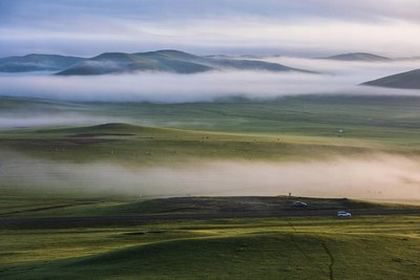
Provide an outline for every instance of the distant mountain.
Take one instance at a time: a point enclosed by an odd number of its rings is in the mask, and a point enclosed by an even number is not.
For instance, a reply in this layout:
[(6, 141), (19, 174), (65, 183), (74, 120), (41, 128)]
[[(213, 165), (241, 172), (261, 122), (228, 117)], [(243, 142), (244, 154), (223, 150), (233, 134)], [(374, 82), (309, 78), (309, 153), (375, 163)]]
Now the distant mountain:
[(18, 72), (41, 71), (59, 71), (65, 69), (83, 61), (84, 59), (79, 57), (63, 56), (58, 55), (38, 54), (30, 54), (23, 56), (15, 56), (3, 58), (0, 58), (0, 72)]
[(344, 54), (341, 54), (333, 56), (322, 58), (325, 59), (333, 60), (350, 61), (364, 61), (375, 62), (390, 61), (391, 59), (387, 57), (377, 55), (369, 53), (348, 53)]
[(279, 64), (250, 59), (235, 58), (226, 56), (198, 56), (176, 50), (161, 50), (156, 51), (137, 53), (126, 53), (116, 52), (104, 53), (91, 58), (86, 58), (66, 56), (42, 54), (32, 54), (24, 56), (17, 56), (0, 58), (0, 72), (20, 72), (43, 71), (51, 71), (56, 72), (56, 75), (97, 75), (119, 73), (126, 73), (142, 71), (153, 71), (179, 73), (186, 74), (197, 73), (215, 70), (258, 70), (278, 72), (291, 71), (295, 71), (309, 73), (315, 73), (310, 71), (294, 68)]
[(141, 71), (157, 71), (188, 74), (204, 72), (214, 70), (259, 70), (279, 72), (288, 71), (295, 71), (311, 73), (313, 72), (285, 66), (280, 64), (264, 62), (263, 61), (235, 59), (220, 57), (198, 56), (175, 50), (161, 50), (152, 52), (136, 53), (131, 54), (125, 53), (105, 53), (81, 62), (56, 74), (59, 75), (95, 75), (115, 73), (123, 73)]
[(95, 75), (130, 72), (143, 71), (158, 71), (182, 73), (186, 74), (191, 73), (196, 73), (208, 71), (213, 69), (210, 65), (200, 64), (200, 58), (183, 52), (170, 50), (164, 50), (166, 51), (161, 51), (127, 54), (129, 53), (104, 53), (92, 58), (88, 59), (58, 73), (58, 75)]
[(420, 69), (414, 70), (389, 76), (375, 80), (364, 83), (362, 85), (374, 86), (383, 87), (393, 88), (408, 89), (420, 89)]

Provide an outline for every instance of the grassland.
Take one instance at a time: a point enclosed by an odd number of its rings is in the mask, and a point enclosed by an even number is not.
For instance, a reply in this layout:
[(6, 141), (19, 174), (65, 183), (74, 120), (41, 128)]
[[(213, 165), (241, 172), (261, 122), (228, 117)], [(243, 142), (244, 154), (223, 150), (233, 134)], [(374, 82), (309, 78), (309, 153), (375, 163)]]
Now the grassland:
[[(128, 102), (118, 102), (114, 103), (104, 102), (63, 102), (48, 100), (0, 97), (0, 108), (2, 112), (15, 113), (22, 115), (30, 113), (34, 118), (38, 115), (49, 114), (53, 117), (63, 113), (87, 114), (92, 117), (98, 116), (142, 126), (165, 127), (193, 130), (248, 134), (311, 136), (335, 138), (342, 136), (349, 138), (407, 145), (420, 143), (414, 139), (418, 138), (420, 98), (416, 97), (396, 96), (361, 96), (312, 95), (308, 96), (295, 96), (266, 100), (251, 100), (240, 98), (221, 99), (214, 102), (198, 103), (159, 104)], [(345, 132), (341, 136), (337, 131), (341, 129)]]
[[(352, 200), (307, 199), (315, 210), (324, 211), (321, 216), (303, 217), (285, 217), (281, 214), (290, 211), (290, 201), (277, 198), (215, 198), (155, 200), (108, 193), (87, 193), (58, 176), (57, 187), (67, 186), (66, 192), (8, 183), (0, 164), (0, 279), (288, 279), (417, 279), (420, 275), (420, 224), (418, 208), (411, 206), (375, 204)], [(281, 97), (275, 100), (251, 100), (235, 98), (206, 103), (173, 104), (68, 102), (0, 97), (0, 118), (49, 116), (53, 118), (61, 114), (82, 115), (102, 120), (95, 123), (44, 126), (40, 127), (14, 127), (0, 132), (0, 163), (20, 156), (62, 164), (110, 163), (129, 168), (133, 166), (140, 168), (168, 164), (174, 166), (199, 160), (230, 160), (279, 162), (329, 159), (336, 156), (347, 157), (383, 153), (416, 157), (420, 152), (420, 97), (329, 96)], [(154, 219), (136, 223), (117, 222), (98, 224), (66, 224), (65, 218), (117, 216), (116, 220), (138, 215), (170, 216), (170, 219)], [(338, 209), (348, 209), (360, 214), (351, 219), (341, 220), (332, 216)], [(1, 223), (7, 219), (31, 219), (32, 223), (21, 228)], [(230, 215), (252, 212), (261, 218), (240, 217), (227, 219)], [(38, 218), (55, 219), (62, 222), (35, 225)], [(18, 159), (12, 164), (11, 168), (21, 169)], [(393, 215), (381, 215), (390, 209), (397, 210)], [(410, 215), (402, 214), (401, 210), (411, 210)]]
[(248, 100), (239, 98), (206, 103), (166, 104), (131, 103), (84, 103), (8, 98), (1, 98), (0, 107), (8, 116), (29, 114), (35, 118), (39, 115), (54, 117), (67, 113), (86, 115), (92, 118), (101, 117), (101, 122), (125, 122), (133, 125), (82, 126), (66, 129), (17, 129), (1, 133), (0, 138), (0, 148), (10, 148), (40, 157), (72, 161), (113, 160), (150, 164), (160, 161), (176, 161), (192, 157), (288, 160), (292, 158), (319, 158), (335, 155), (363, 154), (380, 151), (395, 153), (420, 154), (420, 97), (324, 96), (304, 96), (302, 97), (285, 97), (274, 100)]
[[(390, 204), (386, 205), (343, 199), (327, 199), (276, 197), (192, 197), (149, 200), (105, 205), (84, 206), (24, 212), (22, 217), (33, 222), (20, 224), (22, 213), (9, 213), (0, 220), (0, 279), (7, 279), (108, 279), (211, 279), (415, 279), (420, 272), (420, 264), (417, 256), (420, 252), (420, 219), (416, 207)], [(351, 219), (334, 218), (334, 214), (337, 209), (351, 210), (355, 216)], [(298, 199), (306, 201), (310, 205), (308, 209), (294, 209), (292, 202)], [(380, 215), (389, 210), (411, 210), (410, 215)], [(96, 222), (96, 217), (111, 218), (111, 223)], [(292, 211), (301, 212), (300, 217), (286, 217)], [(76, 218), (89, 215), (85, 222), (77, 222)], [(305, 216), (308, 211), (319, 211), (316, 216)], [(260, 218), (246, 218), (246, 213), (251, 215), (262, 214)], [(4, 218), (12, 219), (19, 224), (7, 224)], [(231, 214), (242, 215), (242, 218), (225, 218)], [(139, 214), (150, 218), (141, 221)], [(65, 220), (73, 215), (71, 223)], [(369, 211), (372, 215), (367, 215), (362, 211)], [(132, 223), (133, 216), (137, 222)]]
[[(253, 216), (334, 216), (336, 211), (345, 209), (359, 214), (383, 214), (389, 212), (407, 211), (412, 214), (420, 211), (420, 206), (395, 202), (391, 203), (373, 202), (341, 198), (317, 198), (278, 196), (232, 196), (186, 197), (152, 198), (137, 199), (128, 197), (104, 197), (105, 198), (80, 196), (77, 200), (77, 196), (68, 194), (59, 196), (47, 194), (46, 199), (41, 199), (35, 195), (26, 205), (15, 198), (9, 198), (15, 205), (5, 203), (4, 208), (0, 209), (0, 217), (7, 218), (26, 217), (70, 217), (151, 215), (157, 218), (170, 215), (169, 219), (174, 219), (186, 216), (206, 217)], [(302, 200), (310, 205), (303, 209), (296, 208), (292, 204), (298, 200)], [(38, 205), (32, 204), (38, 200), (44, 200)], [(111, 223), (118, 224), (118, 220)]]
[(178, 162), (196, 158), (219, 159), (272, 160), (282, 160), (314, 158), (323, 158), (338, 155), (360, 154), (378, 151), (396, 151), (384, 146), (366, 143), (350, 139), (331, 139), (318, 137), (278, 136), (232, 134), (161, 128), (143, 127), (117, 123), (95, 126), (64, 129), (34, 130), (16, 131), (3, 134), (0, 140), (0, 147), (17, 151), (39, 158), (79, 162), (108, 161), (123, 163), (152, 164), (166, 162)]
[(362, 217), (349, 220), (341, 220), (326, 218), (240, 219), (155, 223), (132, 227), (96, 228), (50, 230), (1, 230), (1, 255), (0, 278), (5, 279), (85, 279), (200, 279), (204, 278), (209, 279), (416, 279), (420, 272), (420, 264), (418, 258), (420, 250), (419, 239), (420, 235), (419, 218), (415, 216), (409, 217), (391, 216), (393, 217)]

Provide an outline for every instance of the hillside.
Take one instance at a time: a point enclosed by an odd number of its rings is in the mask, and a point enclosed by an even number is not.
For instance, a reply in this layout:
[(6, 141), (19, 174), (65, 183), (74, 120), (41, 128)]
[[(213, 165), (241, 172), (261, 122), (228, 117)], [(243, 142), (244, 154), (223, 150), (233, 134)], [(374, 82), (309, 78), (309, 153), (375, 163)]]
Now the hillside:
[(387, 57), (381, 56), (375, 54), (367, 53), (344, 53), (346, 54), (341, 54), (323, 58), (326, 59), (332, 60), (349, 61), (360, 61), (375, 62), (390, 61), (391, 59)]
[(2, 58), (0, 58), (0, 72), (19, 72), (42, 71), (58, 71), (70, 67), (75, 64), (79, 63), (85, 59), (78, 57), (66, 56), (43, 54), (30, 54), (23, 56), (17, 56)]
[(188, 74), (220, 70), (257, 70), (278, 72), (289, 71), (296, 71), (310, 73), (314, 72), (294, 68), (279, 64), (246, 59), (235, 59), (222, 56), (198, 56), (176, 50), (159, 50), (155, 51), (134, 53), (108, 52), (89, 58), (44, 54), (31, 54), (23, 56), (16, 56), (0, 58), (0, 72), (16, 73), (17, 72), (28, 72), (45, 71), (56, 72), (57, 75), (97, 75), (119, 73), (131, 73), (141, 71), (170, 72), (171, 73)]
[(125, 53), (105, 53), (84, 61), (58, 73), (58, 75), (95, 75), (117, 73), (125, 73), (143, 71), (151, 71), (168, 72), (184, 74), (198, 73), (215, 70), (259, 70), (279, 72), (286, 71), (290, 71), (311, 72), (285, 66), (280, 64), (249, 60), (241, 60), (198, 56), (175, 50), (162, 50), (153, 52), (135, 53), (131, 54)]
[(420, 69), (410, 71), (401, 73), (385, 77), (375, 80), (366, 82), (361, 85), (384, 87), (392, 88), (409, 89), (420, 89)]
[(0, 279), (118, 279), (143, 279), (191, 279), (220, 279), (274, 279), (367, 279), (372, 280), (395, 279), (416, 279), (412, 277), (419, 274), (418, 244), (419, 218), (415, 216), (399, 217), (374, 217), (341, 220), (334, 218), (235, 219), (192, 221), (155, 222), (137, 226), (124, 227), (82, 228), (27, 230), (4, 230), (0, 232), (2, 242), (0, 246), (1, 252)]

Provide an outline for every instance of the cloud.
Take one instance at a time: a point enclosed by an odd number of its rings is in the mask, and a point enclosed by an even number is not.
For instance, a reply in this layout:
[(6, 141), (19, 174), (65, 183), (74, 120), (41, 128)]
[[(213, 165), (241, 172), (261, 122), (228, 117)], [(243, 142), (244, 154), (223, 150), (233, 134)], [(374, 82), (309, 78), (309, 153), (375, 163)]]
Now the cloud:
[(0, 45), (7, 46), (0, 49), (0, 54), (6, 55), (39, 52), (56, 52), (66, 54), (91, 55), (100, 52), (113, 50), (126, 51), (138, 51), (156, 48), (180, 48), (201, 53), (224, 52), (253, 52), (266, 53), (270, 52), (315, 54), (348, 51), (373, 51), (382, 50), (390, 54), (401, 55), (419, 54), (420, 40), (418, 35), (420, 31), (420, 3), (415, 0), (330, 1), (326, 0), (294, 1), (261, 1), (235, 0), (197, 1), (185, 0), (178, 1), (176, 6), (169, 0), (151, 1), (108, 1), (7, 1), (2, 4), (5, 12), (0, 12)]
[(68, 18), (74, 15), (93, 16), (103, 16), (111, 18), (133, 17), (156, 20), (186, 18), (199, 18), (255, 15), (269, 17), (278, 17), (289, 18), (304, 17), (308, 15), (318, 15), (323, 17), (340, 18), (355, 18), (372, 20), (381, 17), (418, 20), (420, 3), (416, 0), (370, 0), (366, 1), (360, 0), (347, 1), (325, 0), (309, 0), (305, 1), (285, 0), (280, 1), (274, 0), (262, 0), (257, 3), (252, 0), (214, 0), (210, 1), (178, 0), (176, 5), (170, 0), (121, 0), (116, 3), (112, 0), (92, 0), (88, 1), (78, 0), (62, 0), (58, 1), (52, 0), (35, 1), (29, 0), (2, 0), (1, 4), (3, 20), (10, 18), (18, 19), (29, 16), (38, 20), (44, 18), (47, 13), (49, 18)]
[(308, 5), (317, 6), (326, 11), (324, 14), (326, 14), (337, 17), (369, 20), (394, 19), (399, 19), (415, 21), (419, 21), (420, 2), (416, 0), (358, 0), (346, 1), (324, 0), (309, 0), (304, 2)]
[[(45, 51), (63, 53), (64, 45), (72, 43), (74, 49), (71, 53), (92, 55), (96, 52), (104, 52), (112, 50), (129, 51), (133, 52), (150, 48), (178, 48), (201, 52), (216, 52), (224, 49), (237, 50), (242, 53), (257, 50), (261, 53), (269, 51), (273, 52), (287, 50), (287, 52), (329, 53), (341, 51), (370, 51), (375, 52), (379, 50), (391, 55), (407, 55), (417, 54), (420, 46), (420, 38), (417, 36), (420, 30), (420, 23), (411, 23), (403, 21), (387, 21), (381, 24), (372, 23), (349, 22), (337, 20), (326, 20), (318, 18), (308, 18), (298, 22), (286, 22), (273, 19), (264, 19), (252, 17), (246, 18), (238, 18), (233, 17), (221, 19), (181, 20), (157, 22), (151, 22), (139, 20), (88, 19), (82, 18), (75, 21), (63, 22), (62, 26), (50, 27), (32, 25), (0, 28), (0, 41), (9, 46), (25, 46), (27, 52)], [(382, 48), (386, 45), (386, 51)]]

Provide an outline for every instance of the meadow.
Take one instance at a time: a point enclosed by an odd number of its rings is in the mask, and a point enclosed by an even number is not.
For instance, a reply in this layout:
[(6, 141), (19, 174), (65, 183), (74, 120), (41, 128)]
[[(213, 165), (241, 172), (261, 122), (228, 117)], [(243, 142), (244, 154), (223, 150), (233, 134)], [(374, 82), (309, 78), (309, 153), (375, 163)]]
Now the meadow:
[[(0, 200), (0, 279), (90, 279), (203, 279), (203, 274), (209, 279), (416, 279), (420, 272), (420, 233), (418, 208), (396, 200), (395, 204), (373, 203), (361, 200), (269, 197), (214, 198), (154, 199), (175, 196), (170, 192), (150, 193), (142, 190), (118, 192), (99, 187), (108, 184), (122, 189), (127, 181), (135, 187), (141, 175), (131, 178), (132, 174), (147, 168), (190, 166), (209, 161), (260, 162), (275, 164), (322, 162), (337, 158), (341, 160), (357, 158), (368, 159), (380, 154), (417, 162), (420, 149), (420, 97), (335, 96), (320, 95), (283, 97), (272, 100), (254, 100), (238, 97), (200, 103), (158, 104), (128, 102), (75, 102), (27, 98), (1, 97), (0, 102)], [(81, 166), (79, 174), (87, 175), (96, 164), (118, 166), (133, 173), (115, 173), (96, 175), (85, 181), (73, 181), (62, 172)], [(290, 207), (291, 199), (303, 199), (309, 201), (312, 208), (296, 214)], [(418, 177), (397, 173), (399, 180), (415, 191)], [(349, 209), (356, 215), (350, 219), (335, 218), (336, 210)], [(419, 205), (413, 192), (411, 205)], [(177, 183), (169, 180), (166, 185), (171, 186)], [(85, 222), (71, 222), (74, 217)], [(75, 116), (78, 122), (67, 122)], [(269, 178), (260, 178), (262, 184)], [(389, 175), (379, 172), (378, 177)]]
[[(409, 154), (418, 154), (420, 144), (419, 119), (420, 98), (415, 97), (367, 96), (323, 96), (306, 96), (284, 97), (273, 100), (250, 100), (239, 97), (205, 103), (160, 104), (140, 103), (118, 103), (96, 102), (84, 103), (18, 98), (2, 98), (0, 104), (2, 113), (8, 117), (3, 120), (5, 124), (15, 115), (15, 122), (22, 118), (22, 123), (17, 130), (11, 123), (9, 129), (3, 131), (0, 137), (0, 148), (9, 148), (38, 156), (72, 161), (99, 160), (106, 159), (150, 164), (161, 159), (178, 161), (189, 157), (264, 159), (286, 160), (294, 157), (309, 158), (326, 157), (336, 154), (366, 153), (374, 151)], [(67, 114), (85, 116), (98, 125), (74, 124), (57, 124), (53, 120)], [(52, 124), (44, 123), (44, 129), (25, 126), (24, 121), (33, 121), (47, 115)]]
[(120, 227), (49, 229), (1, 229), (1, 256), (0, 275), (2, 279), (73, 279), (90, 279), (94, 278), (107, 279), (201, 279), (204, 272), (207, 279), (415, 279), (420, 273), (420, 264), (418, 259), (420, 230), (418, 216), (368, 216), (345, 220), (324, 217), (302, 218), (226, 219), (198, 221), (155, 222), (140, 226)]

